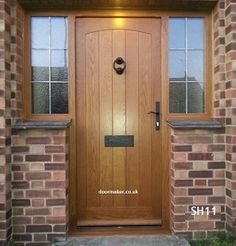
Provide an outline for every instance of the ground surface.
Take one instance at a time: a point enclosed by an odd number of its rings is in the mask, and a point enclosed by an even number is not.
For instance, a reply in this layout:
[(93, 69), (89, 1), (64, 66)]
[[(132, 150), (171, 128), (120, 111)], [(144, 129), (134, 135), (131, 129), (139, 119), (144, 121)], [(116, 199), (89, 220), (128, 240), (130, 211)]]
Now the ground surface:
[(51, 245), (53, 246), (190, 246), (190, 245), (187, 240), (178, 238), (173, 236), (138, 236), (126, 237), (116, 236), (114, 237), (89, 237), (73, 238), (69, 238), (65, 241), (62, 239), (57, 239), (59, 240)]

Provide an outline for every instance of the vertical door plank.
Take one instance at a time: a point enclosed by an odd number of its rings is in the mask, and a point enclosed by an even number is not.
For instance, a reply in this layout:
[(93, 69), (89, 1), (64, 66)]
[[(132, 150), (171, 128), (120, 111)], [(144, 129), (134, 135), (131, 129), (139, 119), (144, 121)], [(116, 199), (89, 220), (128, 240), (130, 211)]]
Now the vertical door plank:
[[(151, 142), (152, 150), (152, 169), (151, 167), (152, 173), (152, 184), (151, 188), (152, 192), (152, 203), (155, 211), (154, 216), (159, 217), (161, 216), (162, 198), (161, 194), (162, 186), (163, 169), (162, 168), (162, 156), (169, 152), (162, 153), (162, 148), (160, 144), (161, 143), (163, 144), (161, 135), (165, 127), (163, 118), (165, 114), (163, 114), (164, 109), (163, 104), (166, 101), (165, 98), (160, 106), (161, 112), (161, 118), (162, 122), (161, 123), (160, 130), (156, 132), (155, 125), (156, 121), (155, 120), (155, 115), (152, 120), (152, 144)], [(161, 81), (166, 81), (161, 79), (161, 56), (160, 52), (161, 42), (161, 36), (155, 31), (152, 35), (152, 50), (155, 52), (152, 52), (152, 95), (153, 100), (152, 104), (155, 111), (155, 102), (161, 102), (161, 89), (162, 91)], [(160, 19), (155, 19), (152, 24), (153, 28), (161, 29), (160, 24)], [(163, 165), (166, 166), (168, 165)], [(158, 186), (157, 184), (158, 181)]]
[(87, 167), (87, 206), (89, 207), (100, 206), (100, 197), (98, 193), (98, 188), (100, 184), (99, 175), (100, 170), (99, 165), (99, 117), (99, 85), (98, 76), (99, 72), (98, 61), (98, 32), (93, 33), (87, 34), (86, 39), (86, 91), (87, 97), (86, 95), (87, 123)]
[(140, 145), (139, 152), (140, 174), (142, 175), (142, 179), (140, 189), (140, 196), (141, 204), (147, 206), (151, 206), (151, 170), (151, 135), (152, 119), (153, 115), (148, 115), (148, 112), (153, 109), (152, 100), (151, 96), (152, 96), (151, 90), (152, 86), (151, 82), (151, 38), (149, 34), (139, 32), (139, 37), (139, 73), (139, 137)]
[[(112, 152), (112, 148), (108, 148), (104, 146), (104, 135), (112, 135), (112, 31), (108, 30), (106, 31), (101, 31), (99, 35), (99, 72), (100, 94), (100, 189), (105, 190), (113, 190), (113, 181)], [(101, 207), (112, 207), (113, 203), (112, 195), (100, 195), (101, 203)]]
[[(139, 121), (139, 107), (138, 103), (139, 79), (138, 73), (139, 53), (139, 37), (138, 32), (132, 31), (126, 31), (126, 59), (127, 63), (126, 86), (126, 126), (128, 135), (134, 135), (134, 147), (127, 148), (127, 158), (126, 162), (127, 178), (127, 190), (139, 190), (140, 182), (142, 182), (142, 179), (139, 175), (139, 158), (138, 154), (139, 144), (139, 135), (138, 131)], [(127, 205), (130, 206), (137, 207), (139, 203), (139, 195), (138, 194), (134, 195), (127, 195)]]
[[(126, 131), (126, 123), (125, 94), (125, 74), (119, 75), (113, 70), (113, 135), (125, 135)], [(126, 153), (125, 148), (122, 147), (118, 148), (113, 148), (113, 183), (114, 181), (113, 189), (125, 190), (126, 180), (126, 172), (125, 167)], [(116, 59), (118, 57), (122, 57), (125, 61), (125, 31), (121, 30), (114, 30), (113, 33), (113, 59)], [(114, 199), (114, 207), (121, 206), (125, 206), (125, 195), (113, 195)]]
[(79, 74), (79, 80), (77, 80), (77, 119), (77, 150), (77, 170), (78, 176), (77, 180), (78, 184), (78, 197), (79, 203), (78, 201), (79, 213), (79, 217), (84, 216), (84, 212), (86, 208), (87, 200), (86, 181), (87, 177), (86, 172), (87, 174), (87, 136), (86, 131), (87, 127), (86, 116), (86, 107), (83, 105), (86, 105), (86, 80), (85, 75), (86, 65), (84, 61), (86, 60), (86, 54), (85, 50), (86, 42), (85, 35), (83, 31), (84, 24), (84, 20), (80, 19), (77, 19), (76, 40), (80, 45), (81, 49), (79, 48), (76, 49), (76, 55), (77, 61), (76, 68), (77, 74), (76, 78)]

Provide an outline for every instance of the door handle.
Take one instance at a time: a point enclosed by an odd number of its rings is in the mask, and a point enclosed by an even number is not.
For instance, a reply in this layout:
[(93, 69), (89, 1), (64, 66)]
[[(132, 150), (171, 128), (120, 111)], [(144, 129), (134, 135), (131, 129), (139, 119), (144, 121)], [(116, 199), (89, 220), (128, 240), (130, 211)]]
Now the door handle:
[(152, 114), (159, 115), (161, 113), (157, 112), (151, 111), (149, 112), (148, 113), (148, 114)]
[(155, 112), (153, 111), (148, 112), (148, 114), (155, 114), (156, 118), (156, 125), (155, 123), (156, 127), (155, 127), (157, 132), (158, 131), (160, 130), (160, 102), (156, 102), (156, 111)]

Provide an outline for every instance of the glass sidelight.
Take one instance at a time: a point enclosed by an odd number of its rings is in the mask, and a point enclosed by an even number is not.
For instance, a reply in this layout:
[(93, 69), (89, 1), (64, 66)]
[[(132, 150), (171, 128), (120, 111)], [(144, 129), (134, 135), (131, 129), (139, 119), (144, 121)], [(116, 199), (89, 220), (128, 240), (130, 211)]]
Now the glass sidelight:
[(32, 90), (32, 112), (35, 114), (64, 114), (68, 113), (68, 50), (67, 17), (31, 17), (31, 61), (32, 66), (31, 70)]
[(195, 17), (191, 18), (170, 18), (169, 21), (169, 99), (169, 109), (170, 113), (203, 113), (205, 110), (205, 102), (204, 98), (205, 92), (205, 72), (204, 68), (205, 60), (205, 24), (204, 18)]

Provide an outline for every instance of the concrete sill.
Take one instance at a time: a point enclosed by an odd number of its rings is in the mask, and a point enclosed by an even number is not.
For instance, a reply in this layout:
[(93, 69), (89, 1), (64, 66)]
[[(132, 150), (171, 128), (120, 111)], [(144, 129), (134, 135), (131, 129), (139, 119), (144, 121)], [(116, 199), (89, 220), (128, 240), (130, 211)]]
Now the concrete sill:
[(13, 127), (13, 129), (19, 129), (23, 130), (32, 129), (65, 129), (71, 126), (71, 120), (66, 120), (68, 121), (17, 121)]
[(223, 129), (224, 127), (224, 125), (220, 122), (216, 120), (208, 120), (194, 121), (190, 120), (186, 121), (180, 120), (178, 121), (167, 121), (168, 124), (171, 128), (176, 129), (212, 129)]

